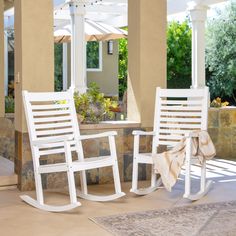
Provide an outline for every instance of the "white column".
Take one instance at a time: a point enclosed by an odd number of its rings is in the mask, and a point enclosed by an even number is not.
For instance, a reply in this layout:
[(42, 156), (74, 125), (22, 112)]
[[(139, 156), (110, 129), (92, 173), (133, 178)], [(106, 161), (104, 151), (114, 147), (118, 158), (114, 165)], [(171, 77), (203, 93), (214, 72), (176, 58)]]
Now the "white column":
[(5, 87), (4, 92), (5, 96), (9, 95), (8, 94), (8, 37), (7, 32), (4, 32), (4, 89)]
[(83, 5), (79, 4), (78, 5), (76, 1), (70, 1), (68, 2), (70, 11), (71, 19), (72, 32), (71, 39), (71, 87), (73, 88), (80, 93), (85, 93), (87, 89), (86, 68), (86, 44), (85, 35), (84, 24), (85, 8)]
[(189, 8), (192, 24), (192, 87), (195, 88), (201, 87), (205, 86), (205, 23), (207, 16), (207, 11), (208, 7), (200, 2), (202, 2), (203, 1), (199, 1), (195, 0), (197, 1), (192, 2)]
[(68, 60), (67, 49), (68, 51), (67, 43), (63, 43), (63, 91), (66, 91), (68, 88)]

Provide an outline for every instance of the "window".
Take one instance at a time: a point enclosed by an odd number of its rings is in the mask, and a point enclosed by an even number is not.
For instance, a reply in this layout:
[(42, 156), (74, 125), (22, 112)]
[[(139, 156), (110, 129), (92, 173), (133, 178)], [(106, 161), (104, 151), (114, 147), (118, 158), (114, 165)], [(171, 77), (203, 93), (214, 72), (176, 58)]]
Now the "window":
[(102, 42), (92, 41), (88, 42), (87, 43), (87, 71), (102, 71)]

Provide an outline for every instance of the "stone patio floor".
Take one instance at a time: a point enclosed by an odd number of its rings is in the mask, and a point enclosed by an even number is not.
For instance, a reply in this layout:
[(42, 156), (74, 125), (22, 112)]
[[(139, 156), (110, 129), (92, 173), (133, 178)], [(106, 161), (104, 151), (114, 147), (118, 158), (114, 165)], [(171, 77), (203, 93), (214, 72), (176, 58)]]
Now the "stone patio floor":
[[(89, 235), (101, 235), (105, 236), (111, 234), (88, 219), (89, 217), (110, 215), (128, 212), (167, 208), (184, 205), (236, 200), (236, 162), (226, 160), (214, 159), (208, 165), (208, 177), (215, 181), (208, 195), (196, 202), (192, 202), (182, 198), (184, 186), (182, 176), (173, 189), (171, 193), (162, 188), (146, 196), (136, 196), (129, 192), (131, 183), (122, 183), (122, 190), (128, 194), (124, 198), (111, 202), (102, 203), (100, 202), (92, 202), (80, 199), (82, 206), (70, 212), (60, 213), (51, 213), (38, 210), (22, 202), (19, 197), (22, 193), (16, 189), (0, 191), (0, 235), (7, 236), (16, 235), (21, 236), (35, 236), (39, 235), (44, 236), (65, 236), (80, 235), (84, 236)], [(68, 199), (68, 195), (64, 193), (54, 191), (45, 193), (47, 203), (64, 204)], [(89, 186), (91, 192), (97, 191), (101, 193), (110, 192), (114, 189), (112, 185), (101, 185), (97, 186)], [(199, 168), (193, 168), (194, 182), (198, 179)], [(193, 183), (193, 190), (197, 189), (197, 183)], [(35, 196), (34, 192), (29, 192), (30, 196)], [(148, 182), (142, 182), (143, 186)]]

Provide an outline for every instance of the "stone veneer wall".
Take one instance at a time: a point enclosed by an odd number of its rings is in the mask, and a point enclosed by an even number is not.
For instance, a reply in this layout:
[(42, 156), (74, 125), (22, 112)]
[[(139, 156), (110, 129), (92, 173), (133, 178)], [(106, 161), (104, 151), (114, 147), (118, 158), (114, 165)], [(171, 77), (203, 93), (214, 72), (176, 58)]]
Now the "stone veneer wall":
[(6, 115), (6, 117), (2, 118), (1, 116), (0, 121), (0, 156), (2, 156), (12, 161), (14, 161), (15, 153), (15, 138), (14, 119), (14, 115), (10, 114), (11, 115)]
[[(209, 126), (208, 131), (216, 147), (217, 153), (217, 157), (227, 159), (232, 159), (236, 160), (236, 108), (225, 108), (217, 109), (211, 108), (209, 111)], [(88, 125), (81, 125), (81, 134), (89, 134), (113, 130), (117, 131), (116, 142), (119, 166), (121, 181), (131, 181), (132, 167), (133, 138), (132, 133), (133, 130), (140, 129), (140, 124), (134, 123), (129, 123), (127, 124), (110, 124)], [(24, 148), (23, 156), (24, 155), (28, 157), (24, 163), (18, 163), (21, 161), (16, 158), (16, 171), (21, 172), (19, 180), (20, 189), (25, 190), (30, 190), (34, 188), (33, 162), (32, 162), (28, 134), (19, 135), (16, 131), (16, 143), (19, 138), (23, 138)], [(0, 127), (0, 154), (12, 160), (14, 156), (15, 143), (14, 140), (14, 123), (12, 118), (1, 118)], [(85, 157), (101, 155), (106, 155), (108, 152), (108, 144), (106, 138), (84, 141), (83, 146), (85, 154)], [(88, 184), (99, 184), (112, 182), (112, 173), (111, 168), (108, 167), (87, 172)], [(44, 188), (60, 188), (67, 185), (66, 173), (42, 175)], [(151, 136), (141, 136), (140, 150), (144, 152), (150, 151), (151, 147)], [(64, 157), (59, 155), (42, 158), (42, 163), (47, 164), (62, 161)], [(140, 173), (140, 179), (144, 180), (150, 178), (149, 166), (142, 165), (139, 169)], [(143, 128), (142, 130), (150, 131), (152, 128)], [(79, 176), (76, 175), (77, 182), (79, 182)], [(16, 149), (16, 156), (18, 156)], [(20, 166), (22, 169), (18, 170)]]
[(209, 112), (208, 127), (208, 131), (215, 145), (217, 153), (217, 157), (220, 158), (227, 159), (236, 160), (236, 107), (226, 107), (222, 108), (210, 108)]
[[(91, 125), (81, 125), (81, 134), (92, 134), (112, 130), (117, 132), (116, 141), (118, 161), (121, 181), (131, 181), (132, 169), (133, 136), (132, 133), (133, 130), (140, 129), (140, 125), (137, 123), (128, 123), (130, 124), (118, 125), (107, 124)], [(20, 163), (20, 158), (17, 158), (16, 165), (17, 166), (16, 170), (20, 171), (21, 175), (19, 178), (19, 189), (26, 191), (34, 188), (33, 162), (32, 162), (28, 134), (20, 134), (16, 132), (16, 141), (19, 139), (23, 139), (24, 149), (23, 155), (26, 157), (24, 163)], [(83, 141), (83, 145), (85, 157), (93, 157), (101, 155), (108, 155), (109, 153), (108, 139), (106, 138), (95, 139)], [(95, 169), (87, 172), (87, 180), (89, 184), (98, 184), (113, 183), (112, 167), (104, 167), (106, 168)], [(58, 188), (62, 188), (68, 185), (66, 173), (55, 173), (49, 174), (42, 175), (42, 179), (44, 188), (53, 189)], [(50, 155), (50, 157), (42, 157), (41, 160), (42, 164), (51, 164), (60, 162), (64, 160), (64, 155)], [(142, 137), (140, 141), (140, 150), (143, 152), (147, 152), (151, 150), (151, 136)], [(139, 166), (140, 180), (150, 179), (150, 172), (149, 167), (145, 165)], [(79, 174), (76, 174), (76, 181), (79, 185)], [(148, 128), (143, 130), (149, 131), (152, 129)], [(20, 157), (20, 154), (15, 154), (19, 157)]]

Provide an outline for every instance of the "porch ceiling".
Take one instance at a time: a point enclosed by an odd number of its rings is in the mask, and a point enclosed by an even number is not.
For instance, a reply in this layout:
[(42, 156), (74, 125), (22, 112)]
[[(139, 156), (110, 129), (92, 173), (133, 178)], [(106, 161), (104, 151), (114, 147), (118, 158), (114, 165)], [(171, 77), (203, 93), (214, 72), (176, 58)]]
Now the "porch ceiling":
[[(116, 27), (120, 27), (127, 26), (128, 24), (127, 14), (128, 10), (128, 0), (104, 0), (96, 2), (96, 6), (86, 6), (86, 15), (85, 17), (89, 19), (94, 21), (101, 22), (112, 25)], [(55, 27), (65, 23), (65, 21), (70, 21), (70, 15), (68, 12), (67, 5), (65, 0), (53, 0), (54, 4), (54, 15)], [(167, 15), (170, 15), (180, 13), (186, 11), (188, 7), (188, 3), (193, 0), (178, 0), (178, 5), (176, 0), (167, 0)], [(14, 11), (9, 12), (11, 13), (4, 14), (8, 16), (7, 24), (5, 21), (5, 27), (12, 27), (14, 22), (12, 18), (13, 18)], [(224, 2), (229, 0), (195, 0), (195, 1), (204, 3), (208, 5)], [(14, 0), (4, 0), (5, 6), (5, 10), (9, 9), (9, 8), (13, 7)]]
[[(180, 13), (186, 11), (188, 7), (188, 4), (194, 0), (178, 0), (178, 5), (176, 0), (167, 0), (168, 15), (170, 15)], [(209, 6), (215, 4), (225, 2), (229, 0), (195, 0), (194, 2), (201, 2)]]

